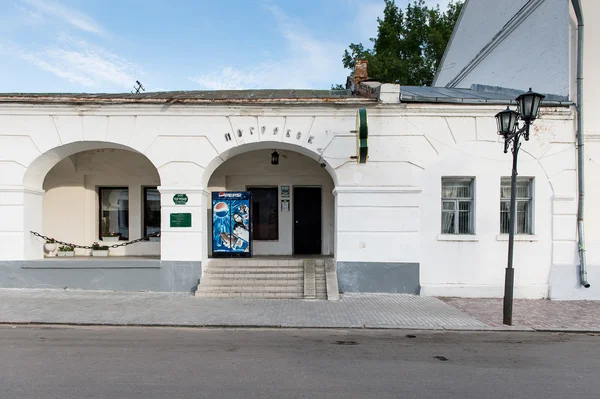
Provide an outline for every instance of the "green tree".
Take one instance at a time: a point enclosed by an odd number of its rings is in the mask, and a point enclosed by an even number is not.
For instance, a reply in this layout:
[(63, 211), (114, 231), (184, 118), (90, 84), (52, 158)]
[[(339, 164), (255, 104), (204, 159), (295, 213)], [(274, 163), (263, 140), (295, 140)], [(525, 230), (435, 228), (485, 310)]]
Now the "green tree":
[(375, 78), (385, 83), (393, 83), (397, 82), (406, 85), (431, 85), (437, 67), (442, 57), (461, 10), (463, 3), (451, 1), (446, 11), (441, 11), (439, 5), (435, 7), (429, 7), (425, 5), (424, 0), (415, 0), (407, 5), (406, 10), (402, 10), (395, 4), (395, 0), (385, 0), (385, 5), (383, 19), (378, 18), (378, 28), (377, 37), (369, 39), (373, 43), (373, 48), (367, 48), (361, 43), (351, 43), (344, 53), (342, 60), (344, 67), (354, 71), (355, 59), (368, 59), (368, 71), (369, 77)]

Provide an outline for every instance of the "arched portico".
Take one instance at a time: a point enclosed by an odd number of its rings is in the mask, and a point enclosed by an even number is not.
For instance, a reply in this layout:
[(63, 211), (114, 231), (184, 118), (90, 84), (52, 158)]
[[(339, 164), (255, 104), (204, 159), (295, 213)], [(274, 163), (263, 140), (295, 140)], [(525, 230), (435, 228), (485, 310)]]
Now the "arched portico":
[[(157, 169), (147, 157), (130, 147), (117, 143), (94, 141), (85, 141), (66, 144), (50, 149), (32, 161), (23, 176), (23, 219), (24, 259), (39, 259), (43, 257), (41, 241), (28, 232), (35, 231), (62, 241), (84, 245), (103, 240), (103, 234), (110, 232), (118, 233), (122, 240), (133, 240), (146, 233), (160, 230), (160, 207), (156, 187), (160, 186), (160, 177)], [(115, 249), (111, 255), (160, 255), (160, 243), (144, 244), (135, 247)]]
[[(412, 166), (394, 164), (387, 159), (377, 162), (377, 152), (373, 151), (373, 161), (360, 166), (351, 157), (356, 154), (355, 113), (343, 110), (318, 111), (316, 116), (298, 109), (287, 115), (265, 115), (265, 110), (225, 110), (236, 115), (208, 115), (150, 114), (140, 109), (137, 115), (125, 110), (123, 115), (107, 111), (108, 115), (73, 115), (69, 109), (66, 115), (39, 117), (41, 127), (43, 118), (44, 133), (10, 142), (18, 151), (13, 162), (22, 172), (21, 177), (9, 183), (17, 199), (16, 211), (7, 224), (12, 229), (10, 238), (14, 240), (0, 256), (25, 262), (42, 258), (42, 243), (30, 235), (29, 231), (44, 231), (44, 179), (55, 166), (78, 153), (111, 150), (135, 154), (148, 162), (156, 175), (155, 185), (160, 193), (161, 230), (160, 257), (150, 278), (138, 270), (131, 286), (102, 286), (123, 289), (143, 287), (154, 290), (187, 290), (201, 278), (201, 264), (208, 259), (209, 226), (208, 221), (211, 180), (220, 167), (226, 168), (238, 158), (257, 154), (267, 165), (270, 152), (276, 149), (281, 155), (278, 178), (285, 179), (286, 156), (300, 160), (297, 168), (305, 173), (302, 181), (288, 182), (282, 180), (274, 182), (255, 168), (250, 174), (260, 178), (261, 182), (237, 182), (237, 188), (222, 186), (225, 190), (240, 190), (252, 185), (300, 186), (321, 188), (323, 196), (329, 196), (322, 206), (321, 255), (335, 256), (339, 270), (348, 269), (346, 280), (359, 281), (360, 275), (371, 275), (378, 261), (390, 263), (412, 256), (410, 251), (395, 254), (381, 250), (390, 247), (389, 230), (404, 232), (405, 224), (381, 228), (392, 215), (399, 219), (410, 211), (388, 212), (390, 207), (380, 204), (391, 204), (407, 190), (393, 188), (412, 175)], [(263, 253), (292, 254), (289, 241), (286, 251), (268, 249), (270, 244), (263, 245)], [(407, 248), (415, 248), (412, 223), (410, 236), (402, 238)], [(97, 208), (93, 206), (84, 211), (93, 218), (97, 217)], [(361, 291), (361, 285), (352, 283), (350, 290)], [(294, 224), (288, 223), (287, 227), (280, 225), (280, 232), (287, 228), (289, 233)], [(311, 173), (322, 181), (310, 181)], [(289, 208), (293, 213), (293, 197)], [(89, 236), (83, 244), (91, 244)]]
[[(282, 146), (275, 143), (262, 143), (262, 145), (246, 145), (227, 154), (216, 162), (219, 166), (213, 170), (207, 182), (207, 217), (205, 221), (209, 256), (212, 242), (215, 238), (212, 233), (211, 193), (227, 191), (251, 191), (253, 195), (253, 255), (291, 255), (308, 254), (333, 256), (334, 252), (334, 216), (335, 212), (333, 191), (335, 186), (332, 176), (325, 168), (325, 161), (319, 163), (315, 158), (304, 155), (291, 145)], [(280, 161), (275, 165), (271, 164), (271, 151), (278, 151)]]

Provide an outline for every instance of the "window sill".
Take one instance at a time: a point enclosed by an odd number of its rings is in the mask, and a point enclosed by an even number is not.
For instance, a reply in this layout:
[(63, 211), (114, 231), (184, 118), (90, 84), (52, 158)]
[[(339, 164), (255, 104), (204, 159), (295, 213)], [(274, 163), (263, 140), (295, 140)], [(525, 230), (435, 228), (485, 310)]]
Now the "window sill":
[[(517, 234), (515, 234), (514, 239), (517, 242), (535, 242), (539, 241), (539, 239), (537, 235)], [(499, 241), (508, 241), (510, 235), (506, 234), (500, 234), (496, 236), (496, 240)]]
[(436, 237), (438, 241), (461, 242), (478, 242), (480, 238), (476, 235), (460, 235), (444, 234), (440, 234)]

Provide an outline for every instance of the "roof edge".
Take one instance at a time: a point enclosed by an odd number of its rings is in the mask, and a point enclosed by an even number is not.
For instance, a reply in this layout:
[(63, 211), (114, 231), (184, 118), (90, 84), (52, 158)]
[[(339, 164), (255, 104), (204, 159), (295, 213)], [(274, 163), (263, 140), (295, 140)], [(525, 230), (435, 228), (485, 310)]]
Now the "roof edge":
[(450, 38), (445, 48), (444, 53), (437, 68), (432, 82), (432, 86), (437, 86), (437, 80), (441, 71), (442, 65), (444, 64), (446, 57), (453, 42), (456, 33), (462, 21), (464, 13), (466, 12), (466, 9), (470, 0), (466, 0), (463, 4), (457, 21), (454, 27)]
[(320, 98), (316, 97), (300, 98), (212, 98), (140, 98), (114, 97), (59, 96), (23, 95), (15, 96), (0, 94), (0, 103), (55, 104), (166, 104), (170, 105), (179, 104), (227, 105), (264, 104), (356, 104), (377, 102), (377, 99), (359, 96), (353, 97), (332, 97)]

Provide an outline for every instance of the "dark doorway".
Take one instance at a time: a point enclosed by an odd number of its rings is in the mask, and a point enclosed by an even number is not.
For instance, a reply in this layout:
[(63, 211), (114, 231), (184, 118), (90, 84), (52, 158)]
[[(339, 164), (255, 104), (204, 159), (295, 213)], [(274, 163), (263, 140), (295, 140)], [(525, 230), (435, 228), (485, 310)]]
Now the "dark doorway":
[(322, 224), (321, 203), (321, 187), (294, 187), (293, 196), (294, 234), (294, 254), (321, 254), (321, 228)]

